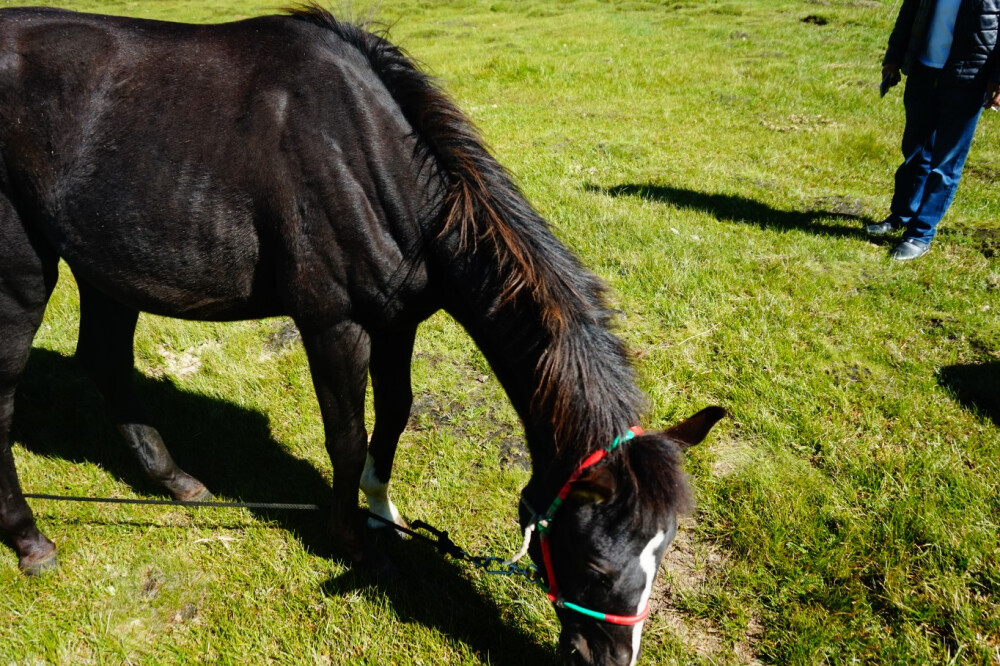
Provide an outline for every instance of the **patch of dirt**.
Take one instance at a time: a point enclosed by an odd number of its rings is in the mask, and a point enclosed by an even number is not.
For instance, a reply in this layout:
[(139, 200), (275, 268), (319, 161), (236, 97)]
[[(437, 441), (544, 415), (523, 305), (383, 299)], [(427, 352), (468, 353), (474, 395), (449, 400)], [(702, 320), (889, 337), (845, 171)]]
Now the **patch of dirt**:
[(664, 619), (668, 627), (690, 652), (710, 662), (731, 661), (723, 656), (731, 651), (734, 663), (756, 665), (761, 663), (754, 655), (753, 645), (761, 630), (759, 622), (754, 618), (747, 627), (746, 638), (730, 648), (725, 645), (722, 631), (710, 620), (691, 617), (680, 609), (678, 602), (682, 596), (701, 594), (708, 586), (711, 579), (726, 569), (727, 561), (726, 556), (712, 545), (697, 541), (694, 537), (694, 519), (688, 518), (681, 521), (676, 539), (666, 554), (650, 600), (651, 612)]
[(870, 369), (857, 363), (850, 364), (841, 364), (826, 370), (827, 374), (830, 375), (836, 385), (840, 386), (859, 383), (866, 384), (871, 382), (873, 375)]
[(966, 177), (971, 177), (985, 183), (992, 184), (1000, 181), (1000, 168), (990, 165), (977, 162), (967, 162), (963, 169), (963, 175)]
[(169, 620), (169, 624), (181, 624), (192, 620), (196, 618), (198, 614), (197, 607), (192, 603), (187, 603), (175, 611)]
[[(495, 407), (488, 407), (476, 415), (474, 422), (469, 420), (467, 406), (453, 400), (445, 404), (438, 402), (439, 396), (430, 394), (416, 395), (411, 409), (408, 427), (417, 430), (446, 429), (455, 436), (470, 442), (475, 442), (480, 448), (493, 450), (497, 452), (500, 464), (509, 469), (531, 470), (531, 462), (530, 455), (522, 438), (510, 435), (520, 430), (512, 430), (510, 424), (504, 421)], [(473, 380), (479, 383), (485, 383), (489, 377), (482, 376)]]
[(972, 236), (977, 242), (979, 251), (987, 258), (992, 258), (1000, 255), (1000, 229), (986, 228), (979, 228), (973, 232)]
[(772, 122), (766, 119), (761, 121), (761, 125), (769, 130), (779, 132), (815, 132), (824, 127), (840, 127), (842, 124), (824, 116), (818, 115), (792, 114), (784, 122)]
[(451, 425), (454, 420), (454, 414), (462, 412), (462, 405), (455, 401), (444, 404), (439, 403), (436, 395), (426, 394), (415, 396), (410, 411), (410, 426), (422, 429)]
[[(847, 7), (874, 8), (879, 8), (884, 5), (878, 0), (838, 0), (837, 4)], [(808, 4), (827, 7), (831, 5), (831, 0), (808, 0)]]
[(828, 24), (829, 22), (827, 18), (817, 15), (809, 15), (802, 19), (802, 22), (805, 23), (819, 26), (823, 26)]
[(274, 357), (290, 350), (300, 341), (301, 337), (300, 333), (292, 320), (279, 320), (273, 328), (266, 341), (259, 360), (266, 361)]
[(755, 461), (755, 450), (751, 444), (738, 439), (719, 436), (712, 446), (712, 451), (715, 455), (715, 459), (711, 465), (712, 474), (717, 477), (722, 478), (732, 475)]
[(758, 178), (753, 178), (742, 176), (736, 176), (735, 181), (749, 184), (761, 190), (772, 190), (778, 187), (775, 182)]
[[(746, 664), (756, 666), (761, 663), (755, 656), (755, 645), (763, 630), (757, 618), (750, 618), (744, 637), (734, 645), (728, 644), (721, 629), (711, 620), (693, 617), (681, 608), (680, 600), (686, 596), (699, 596), (707, 592), (715, 580), (724, 577), (729, 565), (727, 556), (715, 545), (695, 539), (696, 520), (692, 517), (685, 517), (680, 522), (677, 536), (665, 556), (650, 601), (652, 612), (656, 614), (691, 654), (711, 663), (725, 663)], [(736, 438), (719, 438), (711, 446), (717, 457), (710, 468), (714, 476), (723, 477), (733, 474), (756, 461), (755, 451), (751, 444)]]
[(199, 354), (209, 347), (212, 343), (207, 343), (179, 352), (175, 352), (162, 345), (158, 345), (155, 350), (164, 362), (163, 373), (179, 379), (184, 379), (194, 375), (199, 371), (202, 365), (202, 361)]
[(531, 462), (529, 453), (523, 441), (513, 437), (504, 439), (497, 444), (500, 450), (500, 461), (506, 468), (518, 468), (525, 471), (531, 471)]
[(143, 580), (140, 587), (142, 596), (147, 599), (151, 599), (156, 597), (165, 580), (163, 573), (156, 569), (147, 569), (143, 575)]
[(827, 196), (814, 199), (811, 206), (813, 212), (821, 212), (850, 217), (858, 218), (865, 217), (867, 212), (864, 202), (860, 199), (838, 195)]
[(713, 94), (713, 98), (720, 103), (727, 106), (738, 106), (748, 104), (750, 103), (750, 99), (751, 98), (735, 94), (718, 92)]

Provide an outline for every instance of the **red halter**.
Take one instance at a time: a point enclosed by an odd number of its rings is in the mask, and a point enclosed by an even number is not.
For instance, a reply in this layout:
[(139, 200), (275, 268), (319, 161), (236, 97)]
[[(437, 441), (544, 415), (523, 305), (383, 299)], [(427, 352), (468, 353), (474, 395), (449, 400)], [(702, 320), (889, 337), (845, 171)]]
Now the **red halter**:
[(539, 534), (539, 538), (548, 585), (546, 592), (549, 599), (555, 606), (567, 608), (591, 618), (617, 625), (634, 625), (644, 621), (649, 615), (649, 601), (637, 615), (623, 616), (594, 611), (562, 599), (553, 569), (548, 536), (555, 513), (569, 494), (572, 485), (581, 475), (583, 471), (599, 462), (621, 444), (644, 432), (641, 427), (634, 426), (624, 435), (616, 438), (609, 447), (596, 451), (584, 460), (562, 487), (547, 511), (535, 521)]

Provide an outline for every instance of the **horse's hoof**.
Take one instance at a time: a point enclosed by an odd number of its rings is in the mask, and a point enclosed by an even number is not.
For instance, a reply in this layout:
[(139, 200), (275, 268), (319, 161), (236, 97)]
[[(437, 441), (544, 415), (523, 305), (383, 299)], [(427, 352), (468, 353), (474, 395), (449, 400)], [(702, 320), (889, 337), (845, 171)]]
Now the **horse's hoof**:
[(382, 535), (392, 534), (402, 539), (408, 538), (410, 536), (394, 527), (398, 526), (406, 529), (410, 529), (408, 524), (401, 516), (394, 525), (379, 519), (372, 517), (368, 517), (367, 522), (368, 528), (377, 534)]
[(185, 501), (209, 502), (214, 500), (214, 496), (207, 488), (203, 488), (201, 492), (195, 496), (190, 498)]
[(168, 479), (162, 480), (161, 483), (173, 496), (175, 500), (182, 501), (211, 501), (214, 497), (204, 484), (196, 478), (182, 471), (177, 470), (178, 473), (172, 476)]
[(37, 576), (42, 574), (47, 571), (54, 569), (57, 565), (57, 552), (54, 547), (51, 551), (39, 558), (26, 560), (22, 558), (19, 562), (19, 568), (28, 576)]
[(175, 500), (186, 502), (206, 502), (214, 500), (213, 494), (200, 482), (196, 482), (197, 485), (188, 490), (174, 494)]

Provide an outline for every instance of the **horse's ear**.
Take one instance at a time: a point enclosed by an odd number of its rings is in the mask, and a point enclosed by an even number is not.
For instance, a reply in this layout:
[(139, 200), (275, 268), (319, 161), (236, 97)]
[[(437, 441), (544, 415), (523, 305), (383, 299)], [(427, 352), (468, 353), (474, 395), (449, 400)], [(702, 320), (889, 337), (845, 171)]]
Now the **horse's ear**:
[(723, 408), (716, 406), (711, 406), (704, 409), (682, 422), (664, 431), (666, 435), (680, 444), (681, 448), (687, 448), (702, 442), (713, 426), (727, 414)]
[(602, 503), (610, 498), (614, 492), (616, 485), (616, 478), (606, 464), (589, 467), (572, 485), (568, 498), (581, 503)]

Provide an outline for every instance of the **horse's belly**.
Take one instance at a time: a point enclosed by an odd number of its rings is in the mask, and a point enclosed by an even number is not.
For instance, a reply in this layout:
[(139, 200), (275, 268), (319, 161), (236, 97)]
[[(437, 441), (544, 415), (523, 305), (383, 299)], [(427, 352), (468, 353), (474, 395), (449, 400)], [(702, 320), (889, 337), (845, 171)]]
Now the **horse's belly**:
[(173, 277), (168, 278), (152, 272), (137, 270), (126, 280), (100, 273), (101, 267), (81, 266), (76, 262), (69, 263), (78, 279), (85, 280), (113, 298), (140, 311), (176, 318), (211, 321), (253, 319), (283, 314), (283, 310), (274, 294), (272, 289), (248, 285), (244, 288), (228, 288), (215, 281), (203, 280), (186, 280)]
[(86, 281), (110, 296), (141, 311), (185, 319), (226, 320), (253, 318), (281, 314), (270, 271), (262, 264), (259, 239), (250, 225), (217, 225), (216, 234), (198, 225), (161, 225), (154, 230), (144, 229), (140, 220), (113, 234), (108, 227), (97, 224), (70, 227), (69, 235), (57, 244), (57, 250), (70, 266), (78, 279)]

